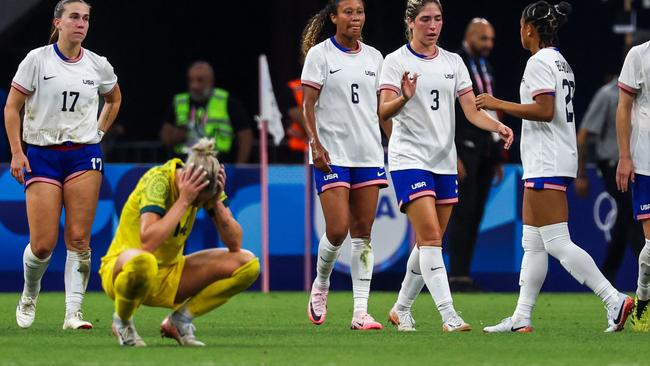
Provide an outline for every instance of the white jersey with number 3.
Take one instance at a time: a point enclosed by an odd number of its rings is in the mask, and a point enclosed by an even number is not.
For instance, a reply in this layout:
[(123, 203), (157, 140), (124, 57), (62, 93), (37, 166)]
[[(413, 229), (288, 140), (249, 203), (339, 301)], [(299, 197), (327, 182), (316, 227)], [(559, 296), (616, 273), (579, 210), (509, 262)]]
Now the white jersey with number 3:
[(106, 58), (84, 49), (76, 59), (66, 59), (58, 50), (54, 44), (31, 50), (20, 65), (11, 85), (20, 92), (27, 95), (23, 125), (23, 139), (26, 143), (41, 146), (55, 145), (70, 142), (84, 144), (98, 143), (101, 139), (98, 134), (98, 117), (99, 95), (110, 94), (117, 82), (117, 77)]
[(521, 104), (532, 104), (537, 96), (545, 94), (555, 95), (555, 109), (552, 121), (546, 122), (523, 120), (520, 146), (522, 163), (524, 171), (523, 179), (543, 177), (565, 177), (576, 178), (578, 163), (576, 140), (575, 118), (572, 101), (575, 89), (575, 80), (573, 71), (557, 48), (545, 48), (540, 50), (528, 60), (520, 88)]
[(350, 52), (338, 45), (333, 37), (313, 46), (307, 54), (301, 76), (301, 84), (321, 90), (315, 108), (316, 126), (319, 138), (323, 146), (328, 152), (333, 165), (348, 167), (383, 167), (384, 163), (377, 109), (378, 80), (383, 60), (381, 53), (374, 48), (360, 42), (358, 50)]
[(618, 82), (619, 87), (627, 92), (635, 95), (631, 118), (632, 129), (631, 134), (630, 148), (636, 173), (650, 176), (650, 42), (647, 42), (631, 49), (626, 57)]
[(413, 169), (427, 170), (437, 174), (457, 174), (457, 156), (454, 142), (455, 132), (455, 102), (457, 97), (472, 91), (472, 84), (469, 73), (460, 56), (437, 47), (435, 56), (427, 58), (416, 53), (406, 44), (386, 57), (380, 79), (381, 89), (392, 90), (401, 96), (401, 80), (405, 72), (418, 75), (416, 91), (413, 96), (393, 119), (393, 129), (389, 144), (389, 165), (390, 171)]

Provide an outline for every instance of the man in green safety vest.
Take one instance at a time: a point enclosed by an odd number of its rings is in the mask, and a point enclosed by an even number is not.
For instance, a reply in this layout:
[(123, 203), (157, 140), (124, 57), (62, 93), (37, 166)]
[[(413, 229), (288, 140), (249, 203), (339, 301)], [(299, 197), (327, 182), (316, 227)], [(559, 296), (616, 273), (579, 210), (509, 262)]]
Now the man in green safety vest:
[(210, 64), (204, 61), (196, 61), (188, 68), (188, 92), (175, 95), (160, 133), (161, 143), (173, 149), (175, 155), (184, 156), (190, 147), (202, 137), (215, 138), (215, 148), (218, 152), (220, 161), (226, 162), (247, 163), (249, 159), (253, 141), (253, 135), (250, 118), (240, 102), (229, 94), (226, 90), (214, 87), (214, 72)]

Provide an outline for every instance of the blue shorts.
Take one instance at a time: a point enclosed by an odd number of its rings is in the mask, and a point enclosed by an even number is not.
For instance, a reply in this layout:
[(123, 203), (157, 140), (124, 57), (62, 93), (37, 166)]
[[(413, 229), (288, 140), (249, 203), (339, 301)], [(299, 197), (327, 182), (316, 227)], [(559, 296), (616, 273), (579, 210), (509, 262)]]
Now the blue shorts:
[(103, 155), (99, 144), (82, 145), (82, 144), (65, 143), (61, 145), (45, 146), (28, 145), (27, 156), (32, 171), (29, 173), (25, 171), (25, 189), (32, 183), (39, 182), (43, 182), (62, 187), (64, 183), (80, 175), (89, 170), (95, 170), (103, 173), (104, 168), (103, 163)]
[(524, 187), (529, 188), (536, 190), (544, 190), (544, 189), (561, 191), (566, 192), (568, 186), (573, 180), (573, 178), (565, 177), (541, 177), (537, 178), (530, 178), (525, 180)]
[(640, 221), (650, 219), (650, 176), (635, 174), (635, 180), (632, 184), (633, 211), (635, 219)]
[(421, 197), (428, 196), (434, 197), (437, 205), (454, 204), (458, 202), (458, 183), (456, 174), (449, 175), (437, 174), (425, 170), (415, 169), (392, 171), (391, 175), (397, 199), (401, 212), (405, 212), (407, 204)]
[(345, 187), (349, 189), (357, 189), (369, 186), (380, 186), (380, 188), (384, 188), (388, 186), (388, 181), (384, 167), (369, 168), (361, 167), (345, 167), (330, 165), (332, 173), (324, 173), (312, 166), (314, 178), (318, 194), (320, 194), (329, 189), (339, 187)]

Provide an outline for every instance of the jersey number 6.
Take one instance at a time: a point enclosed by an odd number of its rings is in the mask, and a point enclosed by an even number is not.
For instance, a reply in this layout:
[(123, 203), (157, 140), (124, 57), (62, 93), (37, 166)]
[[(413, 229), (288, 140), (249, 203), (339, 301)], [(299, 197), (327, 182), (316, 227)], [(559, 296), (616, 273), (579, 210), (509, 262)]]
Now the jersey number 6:
[(357, 91), (359, 87), (359, 85), (357, 84), (352, 84), (351, 87), (351, 100), (353, 104), (358, 104), (359, 102), (359, 96)]

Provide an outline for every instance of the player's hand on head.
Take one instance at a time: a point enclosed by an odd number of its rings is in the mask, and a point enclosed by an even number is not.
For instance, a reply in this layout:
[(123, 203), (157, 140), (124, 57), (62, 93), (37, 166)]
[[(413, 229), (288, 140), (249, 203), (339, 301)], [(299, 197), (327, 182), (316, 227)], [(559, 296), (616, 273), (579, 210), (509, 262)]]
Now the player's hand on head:
[(24, 169), (31, 174), (31, 168), (28, 160), (25, 154), (21, 151), (12, 155), (10, 167), (11, 175), (21, 184), (25, 184), (24, 177)]
[(331, 168), (330, 166), (331, 162), (328, 151), (323, 147), (319, 141), (315, 141), (310, 144), (312, 151), (312, 158), (314, 166), (319, 170), (325, 173), (331, 173)]
[(497, 132), (502, 140), (505, 142), (504, 147), (507, 151), (510, 148), (514, 140), (514, 134), (512, 130), (508, 127), (502, 123), (500, 123)]
[(632, 160), (630, 157), (618, 159), (619, 161), (616, 173), (616, 180), (617, 188), (622, 192), (628, 192), (628, 185), (630, 181), (634, 182), (634, 165)]
[(192, 204), (202, 190), (209, 185), (209, 181), (207, 178), (207, 173), (202, 166), (195, 166), (191, 164), (184, 168), (181, 174), (180, 179), (178, 184), (180, 193), (180, 199), (181, 199), (188, 204)]
[(486, 93), (484, 93), (477, 96), (475, 102), (477, 110), (478, 109), (483, 109), (496, 110), (497, 104), (497, 99), (491, 95)]
[(402, 78), (401, 85), (402, 94), (406, 100), (410, 100), (416, 92), (417, 84), (418, 74), (413, 74), (412, 78), (408, 76), (411, 74), (408, 71), (403, 74)]
[(218, 193), (217, 198), (217, 200), (219, 195), (225, 188), (226, 180), (227, 178), (225, 168), (223, 164), (221, 164), (220, 167), (217, 177), (217, 193)]

